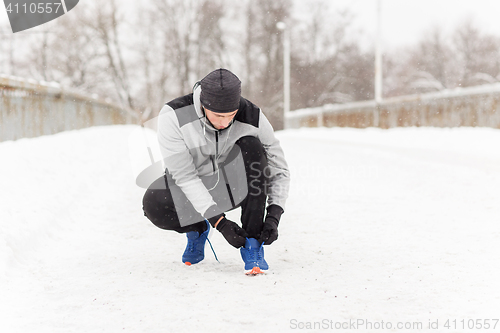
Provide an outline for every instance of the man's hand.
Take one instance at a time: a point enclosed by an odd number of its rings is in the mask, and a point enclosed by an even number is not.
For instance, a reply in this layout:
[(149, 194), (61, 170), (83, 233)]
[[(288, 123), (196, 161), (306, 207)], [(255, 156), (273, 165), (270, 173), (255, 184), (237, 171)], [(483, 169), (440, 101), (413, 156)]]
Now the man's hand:
[(211, 225), (219, 231), (223, 235), (227, 242), (236, 248), (238, 248), (245, 245), (246, 237), (248, 236), (245, 230), (240, 227), (235, 223), (225, 218), (225, 213), (215, 205), (213, 205), (204, 214), (207, 219)]
[(278, 237), (278, 226), (281, 216), (284, 211), (280, 206), (274, 204), (267, 207), (267, 214), (263, 225), (263, 229), (260, 236), (259, 241), (261, 244), (268, 245), (272, 244)]
[(267, 216), (264, 223), (263, 229), (260, 236), (259, 241), (261, 244), (264, 243), (264, 245), (269, 245), (275, 241), (278, 237), (278, 221), (277, 219), (273, 217)]
[(216, 229), (222, 234), (229, 244), (236, 248), (239, 248), (245, 245), (247, 235), (246, 231), (237, 225), (236, 223), (229, 220), (224, 217), (216, 224)]

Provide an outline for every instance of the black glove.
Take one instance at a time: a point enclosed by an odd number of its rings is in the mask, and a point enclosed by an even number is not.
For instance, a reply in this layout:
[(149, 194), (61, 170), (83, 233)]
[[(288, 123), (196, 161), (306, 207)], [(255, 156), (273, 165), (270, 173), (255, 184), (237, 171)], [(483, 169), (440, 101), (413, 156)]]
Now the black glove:
[(276, 205), (270, 205), (267, 209), (267, 213), (259, 241), (261, 244), (264, 243), (264, 245), (269, 245), (275, 241), (278, 237), (278, 226), (280, 218), (284, 211), (280, 206)]
[[(236, 248), (240, 248), (240, 247), (245, 245), (246, 237), (248, 236), (245, 230), (238, 226), (236, 223), (226, 219), (224, 213), (219, 213), (217, 206), (211, 206), (207, 211), (204, 216), (213, 216), (207, 219), (212, 226), (218, 230), (224, 237), (229, 244)], [(217, 222), (220, 220), (219, 224)]]
[(216, 229), (221, 233), (229, 244), (236, 248), (239, 248), (245, 245), (246, 237), (248, 236), (245, 230), (240, 227), (234, 222), (227, 219), (224, 216), (221, 221), (217, 225)]

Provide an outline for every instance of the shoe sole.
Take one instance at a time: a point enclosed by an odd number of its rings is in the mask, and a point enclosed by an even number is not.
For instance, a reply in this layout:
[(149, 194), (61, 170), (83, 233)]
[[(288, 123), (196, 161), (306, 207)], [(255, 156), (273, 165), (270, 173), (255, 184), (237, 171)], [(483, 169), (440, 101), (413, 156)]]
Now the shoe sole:
[(245, 271), (245, 274), (251, 276), (260, 275), (266, 273), (259, 267), (253, 267), (251, 270)]

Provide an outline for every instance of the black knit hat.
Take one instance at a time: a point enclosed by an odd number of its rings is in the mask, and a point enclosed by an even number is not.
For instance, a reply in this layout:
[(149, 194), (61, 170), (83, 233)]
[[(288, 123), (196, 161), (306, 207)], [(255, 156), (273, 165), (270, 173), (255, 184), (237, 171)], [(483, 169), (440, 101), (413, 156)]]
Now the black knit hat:
[(222, 68), (213, 71), (200, 81), (201, 85), (201, 91), (200, 100), (202, 105), (209, 110), (218, 113), (227, 113), (232, 112), (238, 109), (240, 104), (241, 88), (241, 82), (238, 77), (228, 70)]

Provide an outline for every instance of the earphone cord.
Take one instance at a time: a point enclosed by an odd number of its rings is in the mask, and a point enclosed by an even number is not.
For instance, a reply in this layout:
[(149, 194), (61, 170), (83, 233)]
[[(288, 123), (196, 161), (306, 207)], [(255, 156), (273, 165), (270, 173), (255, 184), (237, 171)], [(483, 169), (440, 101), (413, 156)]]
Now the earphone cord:
[[(222, 149), (221, 148), (220, 154), (215, 156), (215, 161), (217, 172), (217, 180), (215, 184), (212, 188), (206, 190), (210, 191), (216, 188), (220, 180), (220, 172), (219, 165), (217, 161), (222, 155), (223, 152), (228, 142), (230, 133), (232, 126), (232, 121), (231, 121), (228, 132), (226, 140)], [(207, 140), (211, 142), (216, 146), (216, 144), (206, 136), (206, 126), (207, 128), (206, 115), (204, 118), (204, 127), (203, 125), (204, 136)]]

